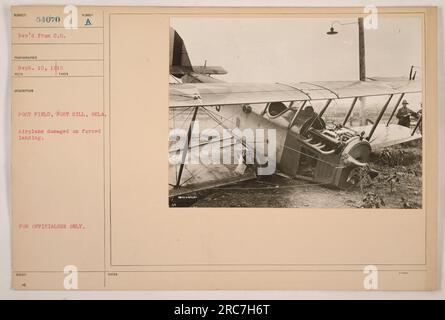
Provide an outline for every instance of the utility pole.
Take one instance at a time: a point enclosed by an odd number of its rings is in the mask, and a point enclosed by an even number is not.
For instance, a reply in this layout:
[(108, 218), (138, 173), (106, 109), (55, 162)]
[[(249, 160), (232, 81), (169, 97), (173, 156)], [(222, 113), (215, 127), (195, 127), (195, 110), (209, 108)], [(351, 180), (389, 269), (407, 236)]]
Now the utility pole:
[[(358, 24), (359, 46), (359, 81), (366, 81), (365, 53), (365, 49), (364, 26), (364, 19), (361, 17), (359, 17), (357, 23)], [(359, 115), (360, 125), (366, 125), (366, 116), (364, 108), (366, 104), (366, 99), (367, 98), (363, 97), (358, 99), (360, 100)], [(351, 25), (356, 23), (356, 22), (342, 23), (338, 21), (331, 22), (330, 30), (326, 33), (329, 35), (335, 35), (339, 32), (334, 29), (334, 24), (345, 25)], [(350, 114), (349, 115), (345, 118), (349, 118)], [(356, 114), (354, 111), (354, 116)], [(352, 109), (349, 111), (352, 112)]]
[(363, 18), (359, 16), (358, 21), (359, 41), (359, 75), (360, 81), (366, 81), (366, 76), (365, 57), (365, 48), (364, 29), (364, 25)]
[[(365, 55), (365, 50), (364, 27), (364, 22), (362, 17), (358, 17), (358, 22), (359, 46), (359, 77), (360, 81), (366, 81), (366, 76)], [(366, 125), (366, 117), (365, 110), (364, 110), (366, 102), (366, 98), (362, 97), (361, 99), (360, 97), (360, 125)]]

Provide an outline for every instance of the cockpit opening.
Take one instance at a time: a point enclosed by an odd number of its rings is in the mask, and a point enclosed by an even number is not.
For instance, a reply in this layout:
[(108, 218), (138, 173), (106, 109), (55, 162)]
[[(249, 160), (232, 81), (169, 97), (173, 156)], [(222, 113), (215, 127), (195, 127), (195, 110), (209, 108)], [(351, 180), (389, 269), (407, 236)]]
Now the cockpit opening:
[(267, 108), (267, 112), (270, 117), (277, 117), (289, 110), (287, 106), (282, 102), (273, 102), (269, 104)]

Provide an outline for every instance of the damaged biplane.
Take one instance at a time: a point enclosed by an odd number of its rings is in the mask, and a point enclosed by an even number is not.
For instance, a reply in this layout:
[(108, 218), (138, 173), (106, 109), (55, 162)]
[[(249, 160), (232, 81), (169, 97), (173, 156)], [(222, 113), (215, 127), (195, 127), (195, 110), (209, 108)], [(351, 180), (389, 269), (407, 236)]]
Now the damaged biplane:
[[(381, 148), (422, 138), (418, 130), (421, 119), (413, 130), (391, 122), (405, 94), (421, 92), (421, 83), (418, 79), (386, 78), (369, 78), (365, 81), (332, 81), (289, 83), (225, 83), (211, 75), (227, 73), (222, 67), (202, 66), (192, 66), (183, 41), (177, 32), (171, 28), (170, 35), (170, 74), (178, 83), (171, 83), (169, 88), (170, 138), (169, 159), (177, 159), (169, 163), (169, 195), (174, 196), (255, 178), (259, 169), (274, 162), (273, 173), (280, 174), (340, 188), (350, 186), (350, 175), (354, 169), (367, 166), (371, 151)], [(386, 97), (375, 120), (370, 125), (353, 127), (347, 125), (359, 98), (371, 96)], [(206, 163), (189, 161), (195, 149), (215, 144), (222, 158), (227, 154), (234, 160), (230, 163)], [(323, 117), (333, 101), (346, 99), (353, 101), (341, 122), (327, 125)], [(245, 137), (233, 132), (242, 132), (246, 129), (272, 129), (274, 142), (266, 135), (256, 137), (254, 143), (247, 143)], [(198, 122), (206, 124), (206, 129), (218, 129), (226, 134), (203, 134), (196, 138), (195, 132)], [(386, 123), (381, 123), (384, 114), (393, 101), (391, 114)], [(319, 112), (315, 112), (312, 103), (320, 100), (325, 104)], [(253, 164), (246, 161), (246, 154), (255, 148)], [(181, 140), (174, 132), (181, 127), (186, 131)], [(268, 147), (273, 142), (273, 155)]]

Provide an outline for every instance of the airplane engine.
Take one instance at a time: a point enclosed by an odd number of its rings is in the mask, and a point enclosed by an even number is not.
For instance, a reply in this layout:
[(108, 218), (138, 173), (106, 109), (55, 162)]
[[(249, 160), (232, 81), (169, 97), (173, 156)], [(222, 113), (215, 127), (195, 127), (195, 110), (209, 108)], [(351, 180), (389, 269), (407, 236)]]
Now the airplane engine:
[(358, 167), (366, 167), (369, 160), (370, 155), (371, 151), (371, 147), (368, 141), (364, 139), (356, 138), (347, 143), (341, 154), (341, 162), (342, 166), (336, 169), (337, 171), (334, 180), (334, 184), (340, 188), (345, 188), (350, 186), (349, 178), (352, 170)]
[(351, 129), (340, 126), (334, 128), (328, 129), (318, 116), (313, 117), (300, 123), (292, 128), (289, 132), (286, 138), (284, 151), (280, 161), (279, 170), (287, 175), (323, 184), (334, 186), (340, 188), (345, 188), (351, 185), (349, 177), (353, 169), (366, 166), (371, 152), (371, 147), (369, 142), (365, 139), (363, 133), (359, 133)]

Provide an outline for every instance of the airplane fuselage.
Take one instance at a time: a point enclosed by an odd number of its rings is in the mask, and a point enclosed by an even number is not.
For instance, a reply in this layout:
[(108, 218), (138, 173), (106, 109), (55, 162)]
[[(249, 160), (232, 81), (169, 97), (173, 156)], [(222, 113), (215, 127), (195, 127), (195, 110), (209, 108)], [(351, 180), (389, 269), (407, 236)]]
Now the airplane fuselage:
[[(355, 131), (344, 127), (330, 129), (326, 128), (322, 117), (314, 111), (311, 106), (277, 103), (246, 105), (234, 105), (222, 107), (205, 107), (218, 120), (221, 126), (229, 130), (238, 129), (241, 133), (245, 130), (264, 130), (265, 134), (255, 138), (255, 153), (260, 159), (256, 159), (260, 166), (270, 166), (270, 161), (275, 162), (274, 173), (280, 173), (290, 177), (296, 177), (323, 184), (345, 187), (349, 185), (348, 179), (352, 170), (358, 167), (365, 166), (371, 151), (371, 147), (368, 141)], [(221, 81), (205, 75), (194, 76), (190, 75), (185, 77), (182, 81), (208, 83)], [(273, 141), (267, 135), (274, 131)], [(262, 159), (267, 159), (267, 163)]]

